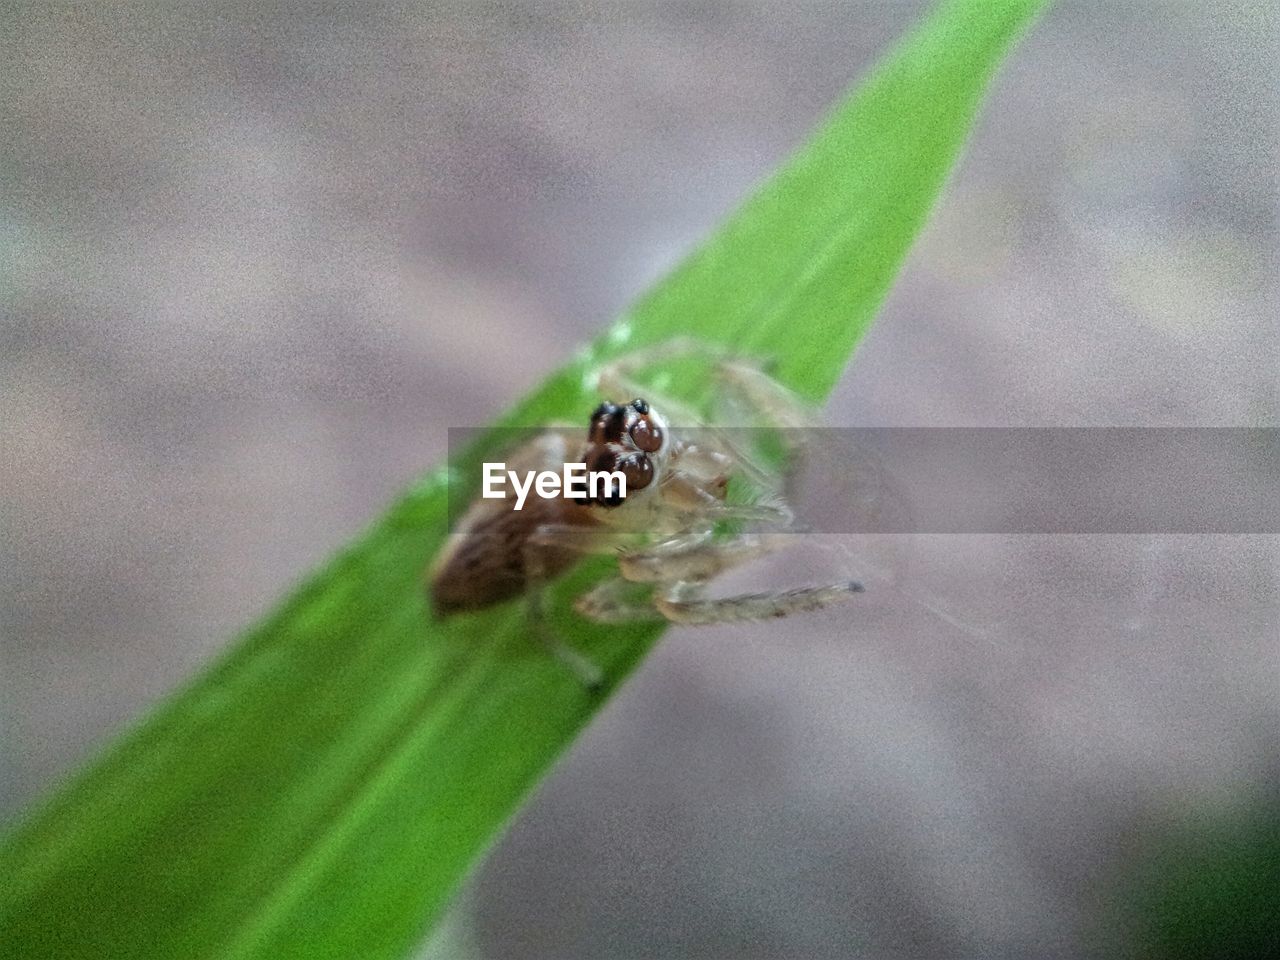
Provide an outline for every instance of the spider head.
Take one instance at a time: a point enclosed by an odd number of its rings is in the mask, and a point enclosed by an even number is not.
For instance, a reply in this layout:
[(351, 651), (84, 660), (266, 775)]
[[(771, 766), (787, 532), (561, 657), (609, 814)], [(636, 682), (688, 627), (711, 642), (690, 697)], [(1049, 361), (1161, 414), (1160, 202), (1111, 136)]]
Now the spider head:
[[(604, 402), (591, 415), (588, 438), (587, 471), (608, 473), (619, 472), (625, 477), (628, 498), (652, 486), (665, 466), (669, 449), (666, 423), (647, 401), (638, 398), (625, 405)], [(603, 491), (593, 500), (596, 504), (608, 508), (620, 506), (625, 500), (616, 489)]]

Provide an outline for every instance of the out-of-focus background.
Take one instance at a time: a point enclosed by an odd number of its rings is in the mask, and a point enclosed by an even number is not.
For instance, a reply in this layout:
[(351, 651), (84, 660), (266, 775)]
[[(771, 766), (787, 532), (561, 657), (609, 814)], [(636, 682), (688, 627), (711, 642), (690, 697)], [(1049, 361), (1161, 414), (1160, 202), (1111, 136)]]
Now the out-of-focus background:
[[(0, 15), (0, 464), (1, 816), (5, 822), (203, 663), (445, 451), (447, 427), (483, 424), (559, 363), (679, 257), (800, 141), (837, 95), (925, 10), (921, 3), (725, 3), (6, 5)], [(1113, 927), (1117, 888), (1160, 826), (1234, 815), (1280, 787), (1280, 545), (1275, 537), (1022, 537), (915, 537), (903, 590), (869, 594), (841, 613), (755, 627), (673, 631), (567, 757), (477, 874), (453, 921), (479, 957), (1060, 957), (1090, 954)], [(951, 188), (827, 411), (830, 423), (854, 425), (1277, 425), (1277, 8), (1269, 2), (1061, 2), (1040, 23), (1003, 73)]]

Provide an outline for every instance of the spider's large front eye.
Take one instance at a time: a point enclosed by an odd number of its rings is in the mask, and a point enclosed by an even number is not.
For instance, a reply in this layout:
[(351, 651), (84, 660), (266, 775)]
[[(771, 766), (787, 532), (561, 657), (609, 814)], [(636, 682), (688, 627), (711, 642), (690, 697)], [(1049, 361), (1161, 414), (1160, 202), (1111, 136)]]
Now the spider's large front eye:
[[(617, 453), (603, 447), (588, 456), (587, 468), (590, 473), (610, 473), (619, 469)], [(610, 508), (620, 506), (623, 501), (617, 486), (609, 485), (602, 485), (595, 497), (595, 502), (601, 506)]]
[(661, 449), (663, 442), (663, 431), (650, 419), (646, 417), (636, 421), (630, 431), (631, 438), (637, 448), (647, 453), (652, 453)]
[(625, 413), (624, 408), (612, 403), (605, 402), (599, 405), (593, 413), (590, 422), (589, 441), (594, 444), (618, 441), (621, 437), (625, 424)]
[[(625, 480), (627, 495), (643, 489), (651, 483), (654, 477), (654, 467), (648, 456), (642, 453), (620, 454), (608, 449), (599, 451), (588, 458), (587, 466), (590, 473), (606, 473), (621, 472)], [(624, 501), (619, 485), (601, 484), (596, 500), (599, 505), (612, 508), (621, 505)]]
[(628, 494), (645, 488), (652, 482), (654, 475), (654, 469), (649, 457), (643, 454), (625, 456), (619, 460), (618, 467), (626, 478)]

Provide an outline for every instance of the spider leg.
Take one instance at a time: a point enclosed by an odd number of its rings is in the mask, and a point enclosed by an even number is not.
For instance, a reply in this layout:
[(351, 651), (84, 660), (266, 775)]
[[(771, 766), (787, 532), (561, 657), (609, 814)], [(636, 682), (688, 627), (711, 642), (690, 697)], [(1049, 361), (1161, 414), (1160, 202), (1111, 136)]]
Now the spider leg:
[(622, 577), (627, 581), (666, 584), (677, 582), (684, 584), (704, 583), (726, 571), (781, 548), (788, 540), (788, 534), (742, 534), (719, 540), (705, 538), (680, 542), (670, 541), (645, 549), (620, 553), (619, 568)]
[(692, 543), (677, 551), (654, 549), (623, 554), (619, 559), (622, 577), (630, 580), (655, 582), (659, 584), (652, 600), (653, 606), (665, 619), (678, 624), (712, 624), (776, 618), (798, 612), (817, 610), (862, 592), (863, 586), (855, 581), (773, 592), (744, 594), (722, 598), (705, 598), (702, 594), (703, 584), (727, 570), (779, 549), (789, 541), (789, 534), (743, 534), (723, 540)]
[(727, 361), (717, 367), (716, 374), (722, 389), (716, 392), (715, 398), (720, 408), (716, 415), (717, 422), (758, 424), (778, 438), (782, 445), (784, 468), (779, 491), (788, 502), (795, 502), (800, 478), (805, 462), (810, 432), (817, 424), (816, 412), (790, 390), (769, 376), (757, 365), (739, 361)]
[(628, 594), (641, 584), (667, 583), (674, 579), (690, 582), (707, 580), (724, 570), (766, 552), (772, 547), (760, 547), (760, 536), (744, 536), (718, 542), (713, 540), (714, 530), (709, 526), (674, 534), (663, 540), (638, 550), (619, 552), (619, 576), (602, 582), (575, 601), (575, 609), (581, 615), (596, 622), (609, 623), (666, 620), (655, 608), (651, 594), (639, 599)]
[(691, 596), (683, 583), (675, 582), (654, 597), (654, 606), (665, 618), (676, 624), (703, 625), (749, 621), (783, 617), (793, 613), (818, 610), (862, 592), (862, 585), (855, 581), (766, 593), (753, 593), (713, 599)]
[(543, 524), (536, 529), (523, 546), (523, 559), (526, 584), (526, 611), (535, 636), (548, 652), (570, 670), (588, 691), (596, 691), (604, 678), (600, 668), (553, 631), (547, 623), (545, 605), (546, 588), (553, 577), (567, 565), (567, 559), (578, 556), (608, 554), (617, 551), (617, 536), (600, 530), (567, 524)]
[(759, 421), (768, 427), (782, 430), (807, 428), (815, 425), (816, 416), (812, 408), (793, 392), (771, 377), (757, 364), (741, 360), (730, 359), (717, 364), (715, 372), (724, 389), (717, 397), (735, 413), (741, 413), (743, 407), (749, 408), (753, 415), (750, 419)]
[[(702, 594), (705, 583), (725, 571), (782, 547), (789, 538), (786, 534), (745, 534), (716, 542), (696, 534), (684, 534), (645, 549), (619, 554), (620, 576), (605, 581), (574, 601), (578, 614), (597, 622), (612, 623), (662, 620), (689, 625), (725, 623), (776, 618), (794, 613), (820, 609), (863, 591), (860, 583), (854, 581), (775, 592), (746, 594), (722, 598), (705, 598)], [(642, 601), (628, 595), (640, 583), (656, 584), (656, 592)]]
[(634, 589), (635, 584), (621, 577), (615, 577), (602, 582), (575, 600), (574, 607), (578, 614), (597, 623), (660, 622), (667, 620), (655, 607), (651, 597), (638, 599), (626, 595), (629, 589)]
[(708, 343), (686, 335), (671, 337), (660, 343), (636, 349), (624, 354), (602, 366), (597, 373), (597, 387), (606, 389), (628, 379), (638, 371), (665, 363), (689, 359), (700, 359), (712, 363), (725, 362), (733, 356), (731, 351), (719, 345)]
[(768, 524), (775, 528), (790, 529), (794, 522), (794, 514), (785, 501), (775, 496), (769, 496), (755, 503), (728, 503), (709, 492), (696, 482), (676, 473), (665, 479), (660, 490), (663, 500), (673, 511), (694, 516), (701, 523), (711, 524), (721, 521), (736, 521)]

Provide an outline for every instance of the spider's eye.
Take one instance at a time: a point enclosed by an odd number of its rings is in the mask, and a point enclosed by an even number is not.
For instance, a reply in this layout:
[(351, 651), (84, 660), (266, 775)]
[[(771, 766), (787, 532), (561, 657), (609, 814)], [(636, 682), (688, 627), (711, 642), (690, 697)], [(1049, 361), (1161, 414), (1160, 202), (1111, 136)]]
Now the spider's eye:
[[(616, 454), (610, 451), (604, 450), (592, 457), (588, 465), (588, 469), (593, 472), (609, 473), (619, 469), (618, 458)], [(624, 501), (618, 486), (602, 485), (596, 497), (596, 503), (602, 506), (610, 508), (619, 506)]]
[(636, 398), (631, 402), (630, 406), (638, 413), (642, 415), (647, 415), (650, 411), (650, 407), (647, 401), (641, 398)]
[(610, 472), (617, 469), (617, 454), (605, 447), (588, 453), (586, 466), (589, 472)]
[(643, 489), (652, 482), (654, 475), (654, 469), (650, 458), (644, 454), (638, 454), (620, 458), (618, 467), (626, 478), (628, 493)]
[(621, 438), (625, 423), (625, 413), (624, 408), (614, 404), (606, 402), (597, 407), (593, 413), (590, 422), (589, 437), (590, 442), (595, 443), (617, 442)]
[(631, 428), (630, 433), (631, 438), (638, 449), (647, 453), (652, 453), (661, 449), (664, 437), (662, 429), (646, 417), (636, 421)]
[[(627, 455), (620, 455), (608, 450), (603, 450), (588, 459), (588, 471), (606, 473), (621, 472), (625, 479), (627, 495), (645, 488), (652, 482), (654, 475), (654, 468), (648, 456), (642, 453), (634, 453)], [(602, 485), (595, 502), (604, 507), (617, 507), (623, 503), (624, 499), (618, 486)]]

